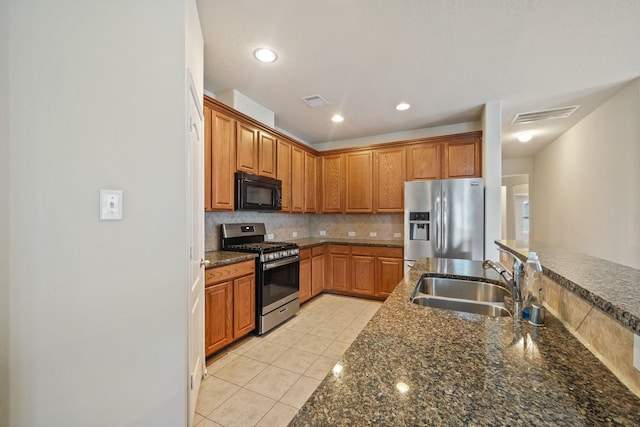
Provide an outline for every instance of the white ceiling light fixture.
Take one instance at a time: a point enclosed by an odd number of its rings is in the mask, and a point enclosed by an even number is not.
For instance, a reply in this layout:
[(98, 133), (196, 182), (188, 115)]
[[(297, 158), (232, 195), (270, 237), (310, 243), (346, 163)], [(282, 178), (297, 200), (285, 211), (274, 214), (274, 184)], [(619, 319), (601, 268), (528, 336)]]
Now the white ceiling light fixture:
[(532, 138), (533, 137), (532, 133), (528, 132), (523, 132), (525, 133), (520, 133), (517, 137), (518, 141), (522, 142), (523, 143), (529, 142)]
[(261, 62), (266, 63), (271, 63), (276, 61), (277, 57), (277, 56), (276, 52), (271, 49), (267, 48), (259, 48), (254, 51), (254, 54), (255, 58)]
[(394, 108), (399, 111), (404, 111), (409, 109), (410, 108), (410, 104), (406, 103), (400, 103)]
[(343, 122), (345, 118), (338, 114), (335, 114), (331, 119), (333, 122), (338, 123)]

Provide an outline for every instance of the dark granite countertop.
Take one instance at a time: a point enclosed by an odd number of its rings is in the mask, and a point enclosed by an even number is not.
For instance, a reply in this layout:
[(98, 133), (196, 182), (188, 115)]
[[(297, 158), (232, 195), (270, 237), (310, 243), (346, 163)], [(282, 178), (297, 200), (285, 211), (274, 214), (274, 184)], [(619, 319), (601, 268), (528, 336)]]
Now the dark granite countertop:
[(529, 251), (535, 251), (539, 257), (544, 273), (555, 281), (611, 316), (636, 334), (640, 334), (640, 270), (605, 260), (536, 242), (526, 245), (516, 241), (496, 241), (499, 247), (520, 255), (523, 260), (527, 258)]
[(291, 240), (300, 246), (301, 249), (317, 246), (324, 244), (356, 245), (361, 246), (376, 246), (380, 247), (403, 248), (404, 246), (403, 240), (393, 240), (371, 239), (357, 239), (324, 237), (317, 237), (313, 238), (307, 238)]
[[(325, 244), (338, 244), (349, 245), (372, 246), (384, 247), (403, 248), (403, 240), (360, 239), (326, 238), (303, 238), (289, 241), (296, 243), (302, 249)], [(216, 250), (218, 251), (213, 251), (205, 252), (205, 259), (210, 261), (208, 268), (218, 267), (256, 258), (258, 254), (250, 253)]]
[(204, 253), (205, 259), (209, 261), (209, 265), (207, 268), (219, 267), (244, 261), (254, 259), (258, 256), (254, 253), (239, 252), (227, 251), (212, 251)]
[(342, 369), (339, 373), (330, 372), (292, 421), (290, 426), (350, 426), (359, 425), (402, 426), (428, 426), (595, 425), (640, 426), (640, 399), (632, 393), (552, 315), (547, 314), (544, 327), (537, 327), (510, 318), (495, 318), (416, 306), (408, 299), (421, 274), (454, 277), (478, 277), (493, 281), (498, 279), (493, 271), (482, 269), (480, 262), (463, 260), (421, 259), (400, 283), (338, 362)]

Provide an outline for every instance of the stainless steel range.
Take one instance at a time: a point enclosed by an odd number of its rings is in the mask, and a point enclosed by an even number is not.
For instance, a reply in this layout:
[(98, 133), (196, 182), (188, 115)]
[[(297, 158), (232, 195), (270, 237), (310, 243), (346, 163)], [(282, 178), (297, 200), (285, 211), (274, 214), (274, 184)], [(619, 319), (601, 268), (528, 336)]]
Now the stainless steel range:
[(260, 336), (291, 317), (299, 310), (299, 265), (300, 261), (298, 245), (294, 243), (265, 241), (266, 230), (264, 223), (245, 223), (241, 224), (221, 224), (221, 249), (225, 250), (258, 253), (256, 260), (256, 316), (257, 332)]

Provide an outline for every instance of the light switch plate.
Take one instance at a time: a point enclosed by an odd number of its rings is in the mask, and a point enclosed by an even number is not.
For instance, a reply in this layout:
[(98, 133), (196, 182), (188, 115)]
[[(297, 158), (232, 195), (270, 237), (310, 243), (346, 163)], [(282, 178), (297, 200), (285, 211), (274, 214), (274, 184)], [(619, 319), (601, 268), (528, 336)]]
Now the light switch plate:
[(322, 236), (326, 236), (326, 231), (322, 230), (323, 231), (319, 231), (319, 235)]
[(633, 360), (633, 364), (634, 368), (640, 371), (640, 335), (634, 334), (634, 343)]
[(377, 237), (377, 232), (370, 232), (370, 237)]
[(267, 240), (273, 240), (274, 238), (274, 234), (269, 233), (268, 235), (267, 233)]
[(123, 191), (119, 190), (112, 190), (100, 189), (100, 220), (123, 220)]
[(401, 233), (394, 233), (394, 238), (399, 238), (401, 237)]
[(294, 238), (298, 237), (298, 232), (294, 231), (292, 234), (292, 235)]
[(355, 231), (349, 231), (348, 234), (349, 237), (354, 237), (356, 235)]

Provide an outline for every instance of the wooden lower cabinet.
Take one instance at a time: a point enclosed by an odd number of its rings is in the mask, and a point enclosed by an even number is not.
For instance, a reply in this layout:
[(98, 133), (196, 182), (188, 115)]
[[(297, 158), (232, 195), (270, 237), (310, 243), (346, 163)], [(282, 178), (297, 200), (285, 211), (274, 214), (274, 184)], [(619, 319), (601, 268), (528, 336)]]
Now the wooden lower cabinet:
[(300, 273), (299, 286), (300, 284), (299, 299), (300, 303), (304, 303), (315, 296), (321, 293), (324, 289), (325, 264), (324, 245), (311, 248), (300, 249)]
[(350, 284), (351, 280), (350, 273), (350, 247), (345, 245), (328, 245), (327, 250), (328, 257), (326, 275), (327, 275), (325, 285), (326, 289), (347, 293), (350, 291)]
[(328, 245), (327, 251), (328, 261), (326, 268), (327, 276), (325, 286), (327, 290), (337, 293), (383, 299), (390, 294), (403, 277), (403, 267), (402, 248), (373, 247), (369, 246)]
[(233, 281), (229, 281), (205, 287), (205, 346), (207, 356), (233, 342)]
[(402, 249), (398, 249), (393, 251), (388, 251), (387, 256), (380, 256), (376, 257), (376, 277), (375, 296), (385, 298), (392, 292), (403, 277), (403, 258)]
[(300, 249), (299, 284), (299, 302), (302, 303), (310, 299), (311, 297), (312, 266), (311, 257), (311, 248)]
[(222, 267), (213, 268), (205, 270), (205, 346), (206, 356), (210, 355), (249, 333), (255, 329), (255, 264), (253, 260), (243, 262)]
[(311, 270), (311, 297), (315, 296), (319, 294), (324, 290), (325, 284), (325, 245), (312, 247)]

